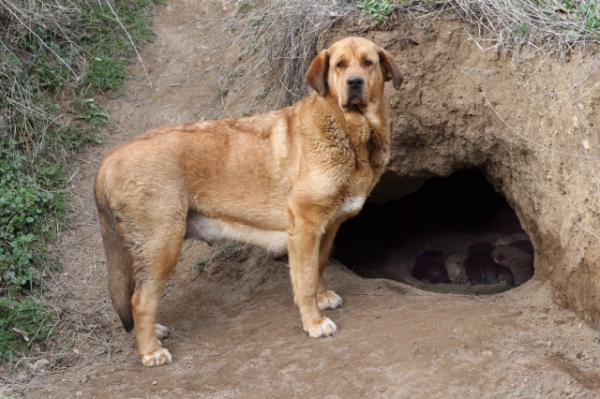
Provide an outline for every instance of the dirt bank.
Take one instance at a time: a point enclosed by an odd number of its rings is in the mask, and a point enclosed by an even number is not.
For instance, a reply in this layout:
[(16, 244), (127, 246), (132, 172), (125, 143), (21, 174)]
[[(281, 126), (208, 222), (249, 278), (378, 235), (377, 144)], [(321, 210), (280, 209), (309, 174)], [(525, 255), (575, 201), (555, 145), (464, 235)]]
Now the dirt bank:
[[(427, 18), (410, 20), (400, 17), (390, 31), (369, 32), (364, 34), (390, 51), (400, 63), (406, 82), (401, 92), (388, 91), (392, 109), (393, 153), (389, 168), (373, 197), (380, 200), (396, 199), (418, 189), (423, 182), (434, 176), (447, 176), (462, 169), (471, 168), (480, 171), (515, 211), (523, 228), (530, 235), (536, 251), (536, 279), (550, 282), (554, 300), (575, 312), (592, 326), (596, 326), (600, 313), (600, 269), (598, 264), (600, 249), (599, 180), (597, 172), (600, 160), (600, 143), (597, 135), (600, 124), (600, 74), (598, 52), (577, 50), (562, 58), (535, 53), (532, 48), (522, 48), (518, 54), (502, 54), (492, 46), (475, 41), (478, 32), (447, 16), (435, 19)], [(320, 38), (323, 44), (360, 31), (352, 21), (346, 21)]]

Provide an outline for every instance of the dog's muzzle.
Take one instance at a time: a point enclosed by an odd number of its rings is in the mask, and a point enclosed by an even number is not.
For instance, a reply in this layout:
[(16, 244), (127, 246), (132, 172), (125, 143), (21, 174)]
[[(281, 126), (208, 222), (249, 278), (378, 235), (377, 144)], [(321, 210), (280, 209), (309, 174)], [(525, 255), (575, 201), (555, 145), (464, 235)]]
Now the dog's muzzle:
[(348, 105), (363, 105), (363, 88), (364, 80), (362, 77), (352, 76), (347, 79), (346, 82), (348, 90), (348, 94), (347, 101)]

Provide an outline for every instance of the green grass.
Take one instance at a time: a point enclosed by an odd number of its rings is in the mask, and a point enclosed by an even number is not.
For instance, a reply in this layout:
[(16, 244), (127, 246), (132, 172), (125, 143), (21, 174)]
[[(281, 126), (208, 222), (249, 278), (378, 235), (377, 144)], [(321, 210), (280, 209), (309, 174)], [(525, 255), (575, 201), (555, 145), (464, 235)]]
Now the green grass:
[(17, 0), (0, 3), (0, 138), (0, 360), (15, 359), (34, 343), (44, 341), (52, 329), (53, 318), (44, 303), (44, 269), (57, 270), (61, 267), (48, 249), (51, 242), (56, 239), (57, 227), (66, 220), (65, 171), (68, 157), (88, 144), (101, 142), (100, 132), (109, 120), (99, 103), (99, 97), (105, 95), (114, 96), (122, 93), (127, 64), (136, 60), (132, 41), (137, 46), (153, 39), (150, 19), (155, 1), (102, 0), (96, 1), (75, 0), (67, 2), (61, 0), (33, 1)]
[[(11, 357), (13, 353), (25, 351), (30, 343), (42, 340), (50, 334), (53, 317), (40, 299), (33, 299), (31, 298), (18, 301), (8, 298), (0, 299), (0, 351)], [(18, 339), (13, 339), (13, 337), (18, 337)]]
[(363, 10), (361, 14), (369, 16), (372, 20), (374, 25), (376, 25), (387, 20), (392, 11), (390, 1), (388, 0), (360, 0), (359, 8)]
[(205, 270), (207, 265), (207, 260), (203, 259), (201, 259), (193, 265), (193, 269), (198, 271), (202, 274)]
[(581, 1), (579, 5), (580, 6), (576, 8), (576, 12), (585, 20), (585, 27), (590, 31), (596, 31), (600, 30), (600, 3), (596, 1), (589, 0), (587, 1)]

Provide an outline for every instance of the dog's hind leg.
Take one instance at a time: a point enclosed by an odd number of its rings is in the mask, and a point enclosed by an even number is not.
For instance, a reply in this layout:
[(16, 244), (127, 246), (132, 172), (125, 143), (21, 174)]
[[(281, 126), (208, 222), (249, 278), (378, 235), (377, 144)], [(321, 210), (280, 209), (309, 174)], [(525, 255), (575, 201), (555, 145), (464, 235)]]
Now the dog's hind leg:
[(343, 301), (341, 297), (333, 291), (326, 289), (323, 277), (324, 270), (327, 265), (335, 236), (341, 223), (336, 221), (325, 233), (321, 239), (319, 254), (319, 279), (317, 296), (318, 306), (320, 310), (333, 309), (343, 306)]
[(159, 300), (166, 284), (177, 263), (183, 240), (183, 233), (176, 235), (172, 230), (163, 234), (153, 232), (153, 237), (140, 246), (137, 252), (140, 256), (134, 258), (134, 269), (136, 284), (131, 302), (138, 345), (138, 350), (141, 361), (145, 366), (157, 366), (172, 362), (172, 357), (168, 350), (161, 347), (161, 340), (165, 338), (169, 332), (167, 328), (155, 323)]

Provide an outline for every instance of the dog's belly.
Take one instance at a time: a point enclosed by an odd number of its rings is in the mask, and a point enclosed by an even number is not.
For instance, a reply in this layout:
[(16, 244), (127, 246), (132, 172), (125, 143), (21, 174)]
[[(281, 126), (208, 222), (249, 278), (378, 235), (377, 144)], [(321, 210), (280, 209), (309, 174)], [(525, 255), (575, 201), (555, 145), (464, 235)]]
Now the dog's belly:
[(199, 213), (189, 212), (186, 224), (186, 238), (200, 239), (210, 244), (221, 239), (229, 239), (254, 244), (262, 247), (276, 255), (281, 255), (287, 252), (288, 236), (286, 231), (264, 230), (238, 223), (232, 223), (206, 217)]
[[(186, 232), (185, 239), (189, 238), (202, 240), (206, 242), (210, 245), (215, 242), (224, 239), (236, 240), (257, 245), (262, 247), (276, 255), (281, 255), (287, 253), (288, 235), (286, 231), (266, 230), (257, 228), (240, 223), (227, 222), (222, 220), (209, 218), (197, 212), (189, 212), (186, 222)], [(352, 214), (357, 213), (362, 207), (367, 197), (352, 197), (345, 200), (340, 208), (336, 213), (333, 220)]]

